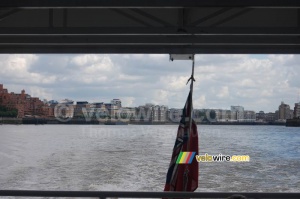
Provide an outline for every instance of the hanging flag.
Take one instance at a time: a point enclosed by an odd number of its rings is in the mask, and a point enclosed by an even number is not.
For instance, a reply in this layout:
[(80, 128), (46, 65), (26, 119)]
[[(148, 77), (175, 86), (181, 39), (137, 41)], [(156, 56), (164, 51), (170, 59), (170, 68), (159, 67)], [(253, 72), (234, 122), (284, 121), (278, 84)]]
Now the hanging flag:
[(178, 128), (177, 135), (174, 146), (171, 160), (167, 174), (166, 182), (165, 186), (164, 191), (195, 191), (198, 186), (198, 180), (199, 170), (198, 163), (196, 160), (195, 155), (198, 155), (198, 136), (197, 127), (195, 121), (190, 122), (192, 109), (192, 94), (190, 90), (190, 92), (185, 105), (183, 111), (181, 120)]

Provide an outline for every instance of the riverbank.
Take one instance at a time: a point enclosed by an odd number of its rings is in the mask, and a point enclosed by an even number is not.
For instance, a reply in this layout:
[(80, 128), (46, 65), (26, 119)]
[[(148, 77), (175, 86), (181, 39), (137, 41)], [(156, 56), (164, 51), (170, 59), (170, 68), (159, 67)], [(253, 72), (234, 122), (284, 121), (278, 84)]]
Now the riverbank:
[(299, 118), (297, 119), (287, 119), (286, 124), (287, 127), (300, 127), (300, 119)]
[[(126, 125), (130, 124), (131, 125), (178, 125), (179, 122), (161, 122), (148, 121), (144, 121), (114, 120), (95, 120), (97, 119), (91, 120), (87, 120), (80, 118), (74, 118), (63, 121), (64, 120), (58, 120), (54, 118), (0, 118), (0, 125), (3, 124), (34, 124), (38, 125), (45, 124), (55, 124), (78, 125)], [(295, 120), (291, 122), (293, 123), (289, 122), (289, 125), (284, 122), (197, 122), (198, 125), (268, 125), (295, 126), (299, 125), (299, 122), (295, 124)]]

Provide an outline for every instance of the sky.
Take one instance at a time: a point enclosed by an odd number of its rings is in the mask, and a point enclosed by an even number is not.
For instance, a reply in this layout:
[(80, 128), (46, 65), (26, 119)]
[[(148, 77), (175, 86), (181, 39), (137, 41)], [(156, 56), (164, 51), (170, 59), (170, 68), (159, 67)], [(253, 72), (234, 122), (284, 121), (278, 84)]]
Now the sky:
[[(76, 101), (101, 102), (107, 103), (116, 98), (122, 100), (122, 106), (131, 107), (152, 103), (159, 105), (166, 105), (170, 108), (183, 108), (190, 88), (186, 83), (191, 74), (192, 62), (188, 60), (184, 61), (169, 61), (169, 55), (165, 54), (58, 54), (0, 54), (0, 82), (11, 92), (20, 93), (22, 89), (33, 97), (49, 100), (53, 99), (59, 101), (66, 98)], [(195, 59), (195, 79), (193, 97), (193, 104), (195, 109), (210, 108), (230, 109), (233, 104), (243, 106), (246, 110), (274, 112), (283, 100), (293, 108), (295, 103), (299, 101), (300, 87), (300, 55), (248, 55), (240, 54), (216, 55), (196, 54)]]

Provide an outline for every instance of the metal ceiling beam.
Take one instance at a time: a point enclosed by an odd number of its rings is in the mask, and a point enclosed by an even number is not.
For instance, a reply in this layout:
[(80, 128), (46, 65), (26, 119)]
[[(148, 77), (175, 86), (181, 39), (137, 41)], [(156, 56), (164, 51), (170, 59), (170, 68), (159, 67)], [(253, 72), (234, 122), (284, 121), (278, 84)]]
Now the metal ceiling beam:
[(103, 45), (99, 46), (84, 46), (80, 45), (60, 46), (35, 45), (27, 46), (12, 46), (8, 45), (6, 46), (1, 46), (0, 53), (16, 53), (20, 54), (37, 53), (94, 53), (117, 54), (123, 53), (148, 54), (171, 54), (231, 54), (293, 54), (300, 54), (300, 49), (298, 45), (264, 45), (238, 46), (229, 46), (225, 45), (211, 46), (207, 45), (197, 46), (186, 45), (184, 46), (180, 45), (168, 46), (163, 45), (159, 46), (118, 46), (107, 46)]
[(232, 15), (225, 18), (220, 21), (217, 22), (212, 25), (213, 26), (217, 26), (225, 23), (240, 16), (245, 14), (246, 13), (251, 11), (252, 10), (254, 9), (252, 8), (247, 8), (245, 9), (244, 9)]
[(13, 9), (8, 12), (1, 15), (0, 16), (0, 21), (1, 21), (6, 18), (20, 11), (22, 9), (17, 8), (15, 9)]
[(11, 36), (40, 35), (212, 35), (210, 36), (219, 35), (247, 35), (252, 36), (258, 35), (275, 36), (273, 35), (291, 36), (300, 35), (300, 29), (297, 27), (282, 27), (266, 28), (262, 27), (258, 28), (232, 27), (193, 27), (187, 26), (183, 28), (185, 28), (186, 32), (179, 32), (177, 27), (116, 27), (81, 27), (77, 28), (71, 27), (63, 28), (65, 27), (57, 27), (51, 28), (43, 27), (39, 28), (25, 27), (15, 28), (0, 27), (0, 36)]
[(169, 23), (165, 21), (150, 14), (146, 13), (147, 12), (140, 10), (142, 9), (138, 9), (132, 8), (134, 9), (130, 9), (134, 12), (138, 13), (140, 15), (150, 19), (158, 23), (159, 23), (164, 26), (174, 26), (174, 25)]
[(52, 28), (53, 28), (53, 9), (49, 9), (49, 27)]
[(129, 14), (123, 10), (121, 9), (110, 9), (113, 11), (128, 18), (129, 19), (134, 21), (145, 26), (149, 26), (151, 27), (152, 25), (138, 18), (136, 18), (136, 17)]
[(68, 9), (63, 9), (63, 27), (66, 28), (68, 23)]
[(300, 28), (300, 9), (297, 9), (297, 24), (299, 30)]
[(215, 17), (220, 15), (232, 9), (233, 8), (229, 8), (225, 7), (226, 8), (223, 8), (213, 13), (201, 18), (197, 20), (192, 23), (188, 24), (191, 26), (196, 26)]
[(292, 37), (292, 36), (287, 37), (281, 36), (212, 36), (145, 36), (138, 36), (140, 37), (132, 36), (26, 36), (22, 37), (8, 36), (2, 36), (0, 39), (0, 46), (4, 44), (5, 45), (74, 45), (126, 45), (184, 45), (300, 45), (300, 38), (297, 36)]
[(294, 6), (300, 7), (300, 1), (294, 0), (239, 0), (241, 1), (233, 0), (213, 0), (215, 1), (209, 0), (152, 0), (150, 1), (140, 0), (90, 0), (29, 0), (0, 0), (0, 7), (12, 7), (35, 8), (86, 8), (93, 8), (97, 7), (102, 8), (116, 8), (120, 7), (141, 8), (157, 7), (166, 8), (171, 8), (194, 7), (296, 7)]

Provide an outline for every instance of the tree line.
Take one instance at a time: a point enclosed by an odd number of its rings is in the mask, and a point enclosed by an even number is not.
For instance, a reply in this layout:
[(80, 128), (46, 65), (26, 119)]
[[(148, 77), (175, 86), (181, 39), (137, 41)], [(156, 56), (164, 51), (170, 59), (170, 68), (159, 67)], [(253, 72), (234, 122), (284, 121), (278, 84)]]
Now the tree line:
[(17, 117), (18, 113), (18, 110), (16, 109), (10, 109), (10, 110), (3, 106), (0, 106), (0, 117)]

